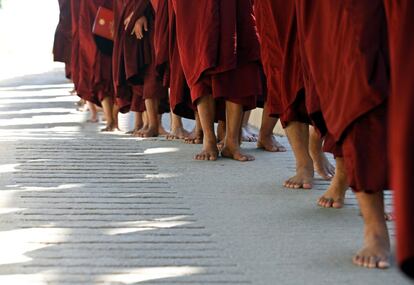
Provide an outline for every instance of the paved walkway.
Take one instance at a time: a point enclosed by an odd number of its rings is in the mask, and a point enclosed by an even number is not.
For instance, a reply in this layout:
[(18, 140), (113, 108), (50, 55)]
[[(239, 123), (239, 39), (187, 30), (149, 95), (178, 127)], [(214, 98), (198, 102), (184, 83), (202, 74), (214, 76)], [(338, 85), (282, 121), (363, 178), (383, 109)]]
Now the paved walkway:
[[(263, 284), (409, 284), (395, 268), (385, 271), (355, 268), (350, 262), (353, 252), (361, 246), (362, 224), (353, 195), (349, 193), (345, 210), (320, 210), (314, 203), (329, 183), (319, 180), (313, 191), (287, 191), (280, 186), (294, 169), (293, 153), (269, 154), (256, 150), (251, 143), (244, 146), (258, 158), (255, 162), (243, 164), (224, 159), (214, 163), (195, 162), (190, 158), (200, 148), (162, 139), (146, 140), (134, 139), (122, 134), (102, 134), (97, 131), (99, 126), (85, 123), (86, 114), (77, 112), (74, 107), (75, 97), (67, 95), (70, 85), (60, 81), (60, 72), (18, 79), (3, 83), (0, 93), (0, 284)], [(390, 207), (390, 193), (386, 199)], [(392, 234), (394, 224), (389, 223)], [(286, 139), (280, 139), (287, 146)]]

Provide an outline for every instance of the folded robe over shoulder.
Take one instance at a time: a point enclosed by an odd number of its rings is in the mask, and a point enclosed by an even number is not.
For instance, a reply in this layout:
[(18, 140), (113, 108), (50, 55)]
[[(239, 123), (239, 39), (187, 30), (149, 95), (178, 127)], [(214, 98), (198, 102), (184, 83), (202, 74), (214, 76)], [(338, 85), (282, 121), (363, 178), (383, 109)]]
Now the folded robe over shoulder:
[(59, 21), (58, 25), (56, 29), (53, 48), (54, 61), (66, 63), (66, 75), (69, 79), (70, 75), (71, 54), (72, 36), (71, 23), (72, 19), (71, 14), (71, 0), (59, 0), (59, 6), (60, 12)]
[(412, 125), (414, 117), (414, 82), (413, 78), (414, 70), (414, 39), (412, 35), (414, 28), (414, 2), (411, 0), (385, 0), (389, 35), (391, 66), (392, 90), (390, 101), (390, 111), (389, 138), (390, 144), (389, 151), (389, 155), (391, 162), (391, 183), (394, 190), (396, 218), (397, 238), (397, 256), (398, 262), (402, 270), (410, 277), (414, 278), (414, 195), (412, 179), (414, 171), (414, 138)]
[(260, 73), (260, 49), (255, 24), (252, 0), (207, 0), (203, 1), (183, 0), (172, 0), (173, 6), (176, 17), (176, 33), (179, 53), (181, 62), (186, 79), (191, 91), (191, 95), (193, 103), (208, 92), (216, 98), (223, 98), (242, 105), (247, 109), (255, 108), (256, 103), (256, 97), (262, 93)]

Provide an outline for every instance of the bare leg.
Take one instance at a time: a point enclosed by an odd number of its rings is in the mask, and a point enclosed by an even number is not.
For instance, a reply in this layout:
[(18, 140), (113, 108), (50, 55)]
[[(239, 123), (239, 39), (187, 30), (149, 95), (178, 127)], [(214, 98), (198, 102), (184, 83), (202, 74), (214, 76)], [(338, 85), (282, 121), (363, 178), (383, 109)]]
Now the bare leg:
[(115, 103), (114, 105), (113, 103), (112, 116), (114, 124), (114, 129), (118, 129), (119, 131), (118, 122), (119, 106)]
[(143, 129), (138, 132), (138, 136), (147, 138), (150, 137), (158, 137), (159, 133), (159, 121), (158, 112), (159, 100), (157, 99), (146, 99), (145, 102), (146, 110), (148, 121), (148, 128), (144, 130), (145, 129)]
[(271, 117), (269, 114), (267, 105), (265, 105), (263, 112), (261, 126), (257, 143), (257, 147), (266, 151), (273, 152), (286, 152), (286, 148), (277, 141), (273, 133), (275, 127), (278, 121), (278, 118)]
[(184, 129), (181, 117), (175, 114), (171, 111), (171, 131), (169, 135), (167, 135), (167, 139), (172, 140), (180, 139), (184, 139), (188, 137), (191, 134), (186, 130)]
[(207, 95), (202, 97), (198, 100), (197, 107), (198, 112), (203, 132), (203, 147), (201, 153), (195, 155), (195, 160), (215, 161), (218, 157), (218, 153), (216, 137), (214, 130), (215, 105), (215, 101), (212, 95)]
[(88, 121), (86, 122), (95, 123), (99, 122), (99, 118), (98, 120), (96, 105), (91, 102), (87, 101), (87, 105), (90, 112), (90, 119), (86, 120)]
[(217, 146), (220, 152), (221, 152), (224, 146), (224, 143), (226, 135), (226, 122), (224, 121), (219, 120), (218, 122), (217, 131), (217, 142), (218, 140)]
[(336, 161), (336, 171), (330, 186), (329, 187), (322, 197), (320, 197), (318, 201), (318, 205), (325, 208), (334, 208), (338, 209), (344, 207), (345, 193), (349, 187), (348, 183), (348, 179), (344, 161), (344, 159), (337, 156)]
[(185, 143), (190, 144), (202, 144), (203, 142), (203, 132), (200, 119), (198, 113), (199, 112), (195, 112), (195, 126), (193, 130), (185, 139)]
[(296, 161), (296, 175), (292, 177), (285, 181), (284, 186), (288, 188), (297, 189), (303, 188), (304, 189), (311, 189), (313, 186), (314, 171), (313, 162), (308, 150), (309, 142), (309, 126), (306, 124), (298, 122), (291, 122), (285, 130), (293, 151)]
[(226, 123), (227, 122), (219, 120), (221, 121), (218, 121), (217, 132), (217, 139), (219, 142), (224, 141), (226, 134)]
[(226, 101), (226, 134), (223, 148), (221, 152), (221, 156), (244, 162), (247, 161), (252, 161), (255, 159), (252, 155), (242, 154), (240, 146), (240, 133), (242, 122), (243, 110), (241, 105), (228, 101)]
[(113, 132), (115, 129), (116, 128), (115, 123), (113, 117), (113, 103), (111, 98), (109, 97), (105, 97), (101, 102), (106, 120), (106, 128), (105, 128), (100, 131), (105, 132)]
[(335, 168), (329, 161), (323, 151), (323, 141), (313, 127), (310, 127), (309, 152), (311, 156), (314, 163), (314, 169), (323, 179), (328, 180), (332, 179), (335, 173)]
[(383, 192), (381, 192), (370, 194), (364, 192), (360, 192), (356, 194), (364, 220), (364, 247), (354, 256), (353, 261), (358, 266), (369, 268), (377, 268), (384, 269), (390, 267), (390, 243), (388, 231), (384, 215), (384, 207)]

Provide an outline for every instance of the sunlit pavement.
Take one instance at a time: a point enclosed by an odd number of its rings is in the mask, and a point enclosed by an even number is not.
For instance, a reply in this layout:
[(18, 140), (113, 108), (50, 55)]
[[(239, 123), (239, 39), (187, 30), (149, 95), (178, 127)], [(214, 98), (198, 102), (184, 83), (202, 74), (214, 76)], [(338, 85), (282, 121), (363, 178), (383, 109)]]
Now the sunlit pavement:
[[(294, 170), (293, 153), (269, 154), (255, 149), (253, 143), (244, 145), (258, 160), (244, 164), (222, 159), (213, 163), (195, 162), (191, 157), (200, 148), (162, 139), (142, 140), (129, 137), (120, 132), (104, 135), (97, 130), (104, 125), (86, 123), (88, 114), (76, 111), (76, 97), (69, 95), (71, 84), (55, 79), (63, 76), (62, 70), (10, 80), (0, 88), (0, 284), (264, 284), (409, 284), (394, 268), (386, 271), (358, 269), (351, 264), (352, 253), (361, 245), (362, 225), (353, 195), (349, 193), (345, 210), (320, 210), (314, 203), (329, 183), (318, 179), (314, 191), (288, 191), (279, 186)], [(390, 197), (388, 193), (387, 202), (390, 208)], [(392, 234), (394, 224), (389, 223)], [(280, 139), (287, 146), (286, 139)]]
[[(76, 97), (68, 95), (72, 85), (65, 81), (61, 65), (50, 62), (54, 30), (58, 16), (57, 0), (2, 0), (3, 8), (0, 12), (0, 265), (0, 285), (19, 284), (37, 285), (56, 284), (256, 284), (264, 285), (283, 284), (409, 284), (394, 267), (387, 271), (358, 269), (351, 264), (352, 253), (361, 246), (362, 224), (354, 196), (348, 192), (345, 210), (320, 210), (315, 203), (329, 183), (318, 179), (313, 191), (288, 191), (280, 186), (294, 172), (293, 153), (271, 154), (256, 150), (253, 144), (243, 144), (257, 161), (245, 164), (222, 159), (213, 163), (196, 162), (191, 159), (200, 147), (160, 139), (142, 140), (129, 137), (121, 133), (103, 134), (98, 131), (104, 125), (86, 123), (89, 114), (76, 111)], [(387, 192), (387, 207), (391, 207), (391, 197)], [(389, 223), (390, 229), (394, 235), (394, 223)], [(280, 141), (287, 146), (286, 138)], [(128, 121), (122, 119), (124, 128)], [(192, 122), (185, 122), (189, 129)]]

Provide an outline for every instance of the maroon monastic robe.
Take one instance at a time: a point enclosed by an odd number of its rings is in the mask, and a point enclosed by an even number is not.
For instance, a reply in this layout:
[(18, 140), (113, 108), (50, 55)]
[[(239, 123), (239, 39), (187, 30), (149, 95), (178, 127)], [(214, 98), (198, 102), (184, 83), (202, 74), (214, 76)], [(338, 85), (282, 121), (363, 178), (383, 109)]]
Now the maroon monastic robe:
[(356, 191), (381, 191), (387, 187), (387, 160), (385, 155), (386, 151), (386, 110), (388, 91), (388, 67), (386, 22), (382, 0), (360, 0), (326, 1), (296, 0), (298, 25), (298, 32), (303, 64), (305, 68), (305, 82), (307, 90), (318, 96), (321, 110), (329, 132), (337, 143), (342, 144), (342, 148), (351, 186)]
[(71, 78), (74, 84), (76, 90), (79, 95), (79, 83), (80, 63), (79, 48), (80, 44), (79, 33), (79, 16), (80, 2), (84, 0), (70, 0), (71, 16), (71, 61), (70, 68)]
[(53, 48), (54, 61), (61, 62), (65, 63), (66, 77), (69, 78), (71, 77), (70, 71), (71, 69), (71, 54), (72, 36), (71, 23), (72, 19), (71, 14), (71, 0), (59, 0), (59, 6), (60, 12), (59, 21), (58, 25), (56, 29)]
[(170, 107), (173, 112), (178, 115), (187, 118), (194, 119), (194, 107), (191, 101), (190, 91), (187, 84), (182, 68), (179, 56), (175, 30), (175, 16), (171, 0), (153, 1), (154, 7), (156, 13), (155, 22), (154, 44), (156, 57), (156, 68), (159, 77), (163, 82), (164, 86), (170, 87), (170, 93), (169, 97)]
[[(158, 77), (156, 70), (154, 40), (155, 12), (150, 0), (121, 0), (114, 3), (115, 21), (115, 40), (113, 60), (114, 66), (113, 75), (117, 93), (118, 102), (121, 106), (121, 111), (127, 111), (133, 102), (138, 102), (147, 99), (157, 98), (161, 101), (168, 100), (168, 92)], [(135, 35), (131, 35), (132, 29), (136, 21), (143, 16), (147, 18), (149, 31), (145, 32), (144, 39), (138, 40)], [(143, 88), (131, 88), (132, 92), (129, 94), (120, 91), (125, 90), (125, 85), (141, 85)], [(168, 104), (160, 104), (160, 113), (169, 112)], [(125, 30), (124, 20), (133, 13), (128, 29)], [(133, 98), (140, 95), (143, 98)], [(167, 105), (167, 110), (162, 106)]]
[[(308, 117), (305, 109), (301, 110), (295, 107), (295, 102), (303, 89), (303, 75), (296, 31), (296, 18), (295, 5), (293, 1), (277, 0), (259, 0), (255, 2), (255, 11), (257, 22), (258, 31), (260, 36), (262, 61), (267, 80), (267, 87), (268, 91), (267, 96), (270, 114), (274, 116), (281, 115), (282, 124), (286, 126), (288, 122), (300, 119), (298, 116)], [(304, 106), (304, 100), (302, 100), (302, 106)]]
[(245, 110), (256, 108), (256, 97), (262, 94), (260, 72), (260, 49), (254, 20), (252, 0), (227, 0), (223, 1), (209, 0), (202, 1), (184, 0), (172, 0), (175, 15), (176, 35), (179, 55), (184, 74), (191, 91), (192, 102), (195, 103), (202, 96), (212, 94), (214, 98), (228, 100), (243, 106)]
[(95, 104), (100, 105), (102, 100), (107, 97), (114, 97), (112, 74), (112, 56), (104, 53), (98, 49), (92, 30), (97, 11), (100, 6), (107, 8), (112, 10), (113, 4), (112, 0), (80, 0), (79, 17), (79, 70), (78, 93), (82, 98)]
[(397, 256), (398, 262), (402, 270), (412, 278), (414, 278), (414, 196), (413, 186), (414, 160), (414, 134), (412, 125), (414, 120), (414, 39), (412, 35), (414, 28), (414, 2), (411, 0), (385, 0), (389, 29), (389, 37), (391, 61), (392, 93), (390, 99), (390, 122), (389, 126), (390, 134), (390, 139), (389, 156), (391, 160), (391, 179), (392, 187), (395, 191), (394, 193), (396, 217), (397, 239)]

